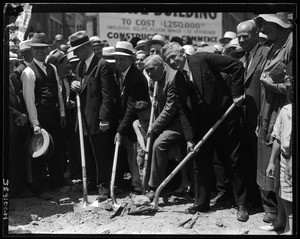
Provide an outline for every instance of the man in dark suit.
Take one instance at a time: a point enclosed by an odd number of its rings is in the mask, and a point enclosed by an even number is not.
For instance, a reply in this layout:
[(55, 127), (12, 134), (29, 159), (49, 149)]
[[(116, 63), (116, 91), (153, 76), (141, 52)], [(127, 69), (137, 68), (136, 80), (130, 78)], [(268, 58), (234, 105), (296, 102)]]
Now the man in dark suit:
[[(187, 82), (194, 115), (194, 119), (195, 141), (199, 141), (205, 134), (230, 106), (234, 102), (237, 106), (241, 106), (244, 91), (243, 86), (243, 77), (244, 71), (242, 63), (235, 59), (225, 56), (203, 52), (197, 53), (191, 56), (186, 55), (183, 48), (177, 43), (172, 42), (162, 48), (163, 57), (167, 64), (173, 69), (178, 71), (175, 76), (184, 75)], [(237, 219), (241, 221), (247, 221), (249, 216), (246, 206), (246, 189), (244, 180), (243, 165), (242, 159), (240, 156), (240, 121), (242, 113), (241, 107), (236, 107), (222, 123), (222, 124), (198, 151), (196, 163), (198, 174), (198, 195), (195, 199), (194, 206), (187, 209), (187, 213), (205, 212), (209, 210), (211, 184), (213, 172), (212, 164), (213, 160), (213, 153), (216, 148), (220, 150), (224, 153), (224, 159), (230, 174), (236, 203), (238, 207)], [(232, 75), (231, 89), (227, 86), (220, 72), (224, 72)]]
[[(175, 80), (179, 81), (183, 79), (175, 79), (174, 77), (168, 78), (168, 71), (162, 58), (158, 55), (151, 55), (144, 60), (145, 70), (153, 82), (157, 82), (157, 94), (154, 114), (155, 120), (149, 128), (147, 135), (155, 139), (153, 144), (150, 176), (149, 183), (150, 189), (146, 196), (151, 200), (154, 198), (156, 189), (165, 178), (165, 175), (169, 159), (169, 151), (177, 144), (185, 140), (185, 136), (188, 133), (184, 133), (185, 128), (182, 127), (181, 118), (181, 105), (179, 96), (177, 92)], [(189, 143), (192, 139), (192, 137), (187, 137), (186, 139)], [(193, 145), (193, 143), (189, 145)]]
[(91, 43), (85, 31), (80, 31), (69, 36), (71, 46), (68, 51), (74, 51), (74, 55), (78, 56), (80, 60), (76, 70), (76, 79), (71, 84), (71, 89), (80, 94), (80, 98), (82, 111), (82, 116), (87, 166), (88, 188), (89, 191), (96, 189), (98, 186), (98, 201), (105, 201), (109, 195), (109, 190), (110, 174), (112, 165), (112, 161), (108, 152), (109, 146), (109, 135), (111, 116), (110, 114), (112, 110), (114, 93), (113, 86), (113, 72), (109, 63), (95, 55), (92, 49)]
[(128, 162), (131, 175), (131, 183), (134, 191), (137, 193), (141, 193), (141, 183), (137, 161), (137, 151), (136, 136), (132, 126), (133, 121), (138, 118), (137, 117), (134, 111), (135, 101), (149, 101), (148, 87), (146, 78), (142, 73), (135, 65), (135, 61), (132, 43), (124, 41), (119, 41), (116, 45), (115, 52), (111, 54), (115, 57), (116, 76), (120, 89), (120, 98), (119, 96), (118, 101), (120, 116), (120, 121), (115, 138), (115, 140), (121, 141), (122, 145), (126, 148), (127, 152)]
[(262, 73), (262, 68), (266, 59), (266, 55), (269, 48), (260, 44), (259, 37), (259, 32), (254, 21), (252, 20), (248, 20), (240, 23), (237, 27), (237, 36), (240, 45), (245, 51), (245, 56), (240, 59), (244, 64), (245, 70), (244, 78), (245, 98), (243, 107), (244, 109), (243, 132), (242, 139), (243, 156), (248, 170), (246, 171), (247, 179), (247, 199), (257, 205), (261, 205), (259, 188), (256, 182), (257, 156), (257, 137), (255, 132), (257, 125), (258, 114), (260, 111), (260, 99), (261, 89), (260, 77)]

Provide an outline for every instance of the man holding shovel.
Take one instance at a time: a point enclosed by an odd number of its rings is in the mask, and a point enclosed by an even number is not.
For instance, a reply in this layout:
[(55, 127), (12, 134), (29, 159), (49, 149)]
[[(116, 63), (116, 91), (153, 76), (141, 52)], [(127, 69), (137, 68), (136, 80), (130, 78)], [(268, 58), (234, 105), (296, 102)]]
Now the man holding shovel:
[(87, 177), (88, 179), (87, 191), (92, 191), (98, 188), (98, 201), (105, 201), (109, 196), (109, 189), (110, 175), (112, 164), (110, 157), (109, 147), (110, 113), (112, 112), (114, 92), (113, 87), (113, 82), (114, 78), (112, 69), (108, 62), (96, 56), (93, 51), (91, 43), (85, 31), (79, 31), (68, 37), (71, 45), (68, 52), (74, 51), (74, 55), (77, 55), (80, 60), (76, 70), (76, 79), (71, 84), (71, 89), (80, 94), (80, 102), (82, 110), (82, 116), (84, 139), (84, 146), (86, 154)]
[[(177, 92), (175, 78), (167, 78), (168, 71), (162, 58), (158, 55), (151, 55), (144, 60), (145, 69), (150, 78), (155, 82), (157, 81), (157, 102), (154, 109), (155, 120), (149, 128), (148, 130), (147, 137), (153, 137), (154, 141), (153, 145), (151, 167), (149, 183), (150, 189), (146, 195), (151, 201), (154, 198), (156, 189), (164, 179), (169, 159), (169, 151), (177, 144), (185, 140), (186, 140), (190, 143), (192, 137), (187, 137), (193, 133), (183, 132), (188, 130), (182, 126), (181, 115), (181, 105), (179, 96)], [(194, 144), (191, 142), (190, 146)]]
[[(194, 122), (195, 138), (198, 142), (230, 106), (233, 102), (237, 106), (241, 106), (244, 92), (243, 83), (244, 70), (241, 62), (235, 59), (217, 54), (213, 54), (205, 52), (200, 52), (190, 56), (187, 55), (182, 47), (176, 42), (171, 42), (163, 47), (162, 52), (163, 59), (172, 69), (177, 70), (175, 78), (180, 78), (184, 77), (188, 86), (193, 112)], [(218, 148), (224, 155), (225, 164), (227, 165), (233, 186), (233, 191), (237, 207), (237, 219), (241, 221), (247, 221), (249, 216), (245, 205), (246, 197), (246, 189), (244, 176), (242, 159), (240, 156), (240, 121), (242, 114), (241, 107), (235, 107), (228, 117), (221, 124), (214, 133), (199, 150), (195, 160), (198, 180), (198, 192), (193, 206), (187, 209), (186, 213), (206, 212), (209, 211), (210, 201), (210, 193), (213, 171), (213, 153), (215, 148)], [(221, 71), (232, 75), (231, 87), (228, 87), (221, 75)]]

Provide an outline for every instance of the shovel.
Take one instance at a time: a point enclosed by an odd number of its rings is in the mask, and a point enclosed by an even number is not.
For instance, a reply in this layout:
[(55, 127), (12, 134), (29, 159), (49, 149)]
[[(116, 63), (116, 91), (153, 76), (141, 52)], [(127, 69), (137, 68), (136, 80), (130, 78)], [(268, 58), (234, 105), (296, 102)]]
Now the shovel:
[(110, 188), (110, 195), (114, 205), (113, 205), (117, 212), (121, 205), (119, 204), (117, 204), (116, 198), (114, 192), (115, 179), (116, 171), (117, 162), (118, 158), (118, 154), (120, 145), (120, 141), (118, 139), (115, 144), (115, 149), (113, 163), (111, 179)]
[[(142, 194), (145, 195), (146, 191), (146, 184), (147, 172), (150, 147), (151, 141), (151, 137), (147, 137), (146, 148), (144, 164), (143, 170), (142, 183)], [(154, 86), (154, 90), (153, 95), (152, 104), (149, 123), (149, 128), (150, 128), (154, 120), (154, 114), (155, 106), (157, 91), (157, 81), (155, 81)]]
[(80, 98), (79, 93), (76, 94), (77, 108), (77, 113), (79, 130), (80, 144), (81, 161), (82, 167), (83, 190), (83, 201), (79, 203), (74, 204), (73, 207), (74, 211), (79, 211), (82, 209), (91, 209), (90, 207), (90, 203), (88, 202), (87, 187), (87, 183), (86, 164), (85, 157), (84, 140), (83, 135), (82, 120), (81, 109)]
[(177, 166), (167, 177), (160, 185), (157, 189), (155, 193), (155, 196), (152, 203), (152, 207), (153, 209), (157, 209), (159, 200), (159, 197), (160, 193), (165, 186), (185, 164), (188, 160), (194, 156), (194, 155), (199, 149), (203, 144), (216, 129), (223, 121), (234, 108), (236, 104), (232, 104), (227, 110), (221, 117), (204, 136), (196, 145), (194, 148), (195, 149), (188, 154), (186, 156)]

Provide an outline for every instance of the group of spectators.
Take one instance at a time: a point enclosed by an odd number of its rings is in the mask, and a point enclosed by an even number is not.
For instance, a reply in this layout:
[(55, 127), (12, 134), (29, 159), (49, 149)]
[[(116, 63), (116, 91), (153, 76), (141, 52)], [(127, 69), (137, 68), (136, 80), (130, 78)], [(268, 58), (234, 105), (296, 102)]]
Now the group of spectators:
[[(79, 31), (69, 36), (67, 43), (60, 33), (55, 37), (52, 51), (44, 33), (34, 33), (31, 38), (20, 43), (17, 54), (10, 52), (10, 96), (9, 100), (10, 124), (10, 179), (12, 191), (16, 196), (27, 196), (31, 193), (43, 199), (51, 199), (51, 191), (63, 186), (81, 182), (80, 150), (76, 112), (76, 93), (80, 96), (88, 186), (88, 192), (98, 191), (98, 201), (104, 201), (109, 197), (113, 156), (116, 140), (121, 142), (116, 179), (116, 194), (124, 189), (124, 174), (129, 172), (131, 177), (130, 191), (141, 195), (143, 177), (146, 177), (146, 196), (152, 201), (156, 190), (166, 177), (169, 163), (173, 160), (180, 162), (196, 145), (233, 103), (234, 108), (213, 133), (195, 153), (194, 158), (181, 168), (181, 181), (175, 193), (188, 194), (194, 198), (194, 205), (185, 211), (189, 214), (210, 211), (210, 205), (232, 201), (237, 205), (237, 220), (246, 222), (249, 218), (248, 207), (261, 205), (265, 213), (262, 219), (266, 223), (261, 230), (283, 230), (285, 234), (292, 234), (292, 96), (291, 92), (292, 78), (293, 41), (292, 24), (287, 19), (285, 13), (272, 14), (263, 14), (238, 24), (235, 31), (226, 32), (218, 45), (212, 46), (205, 44), (196, 47), (188, 39), (174, 38), (167, 42), (163, 35), (154, 35), (151, 40), (135, 39), (131, 41), (120, 41), (113, 47), (97, 36), (89, 37), (85, 31)], [(55, 146), (52, 153), (43, 158), (33, 159), (30, 150), (32, 135), (42, 134), (42, 128), (51, 135)], [(150, 157), (147, 174), (143, 174), (146, 154)], [(154, 121), (148, 122), (153, 105)], [(150, 151), (145, 150), (149, 136), (151, 144)], [(16, 147), (23, 150), (16, 151)]]

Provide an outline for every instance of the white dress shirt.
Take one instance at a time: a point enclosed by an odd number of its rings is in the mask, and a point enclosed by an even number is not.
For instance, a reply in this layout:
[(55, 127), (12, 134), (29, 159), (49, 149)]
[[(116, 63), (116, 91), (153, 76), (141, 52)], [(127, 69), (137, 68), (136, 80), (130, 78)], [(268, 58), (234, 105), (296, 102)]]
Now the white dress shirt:
[[(33, 70), (29, 67), (26, 67), (24, 71), (22, 72), (21, 79), (23, 87), (23, 95), (26, 106), (31, 124), (33, 126), (39, 125), (38, 117), (35, 102), (35, 93), (34, 93), (36, 77)], [(56, 67), (54, 65), (50, 64), (53, 68), (55, 72), (57, 82), (58, 90), (59, 106), (60, 115), (61, 117), (65, 117), (65, 112), (63, 100), (61, 92), (61, 88), (59, 84), (59, 78), (58, 76)], [(46, 70), (46, 66), (44, 66), (44, 62), (39, 61), (34, 58), (33, 60), (45, 73), (47, 76)]]

